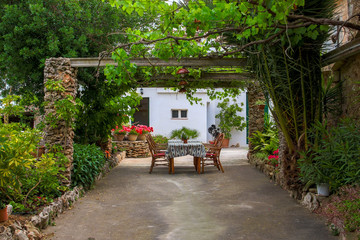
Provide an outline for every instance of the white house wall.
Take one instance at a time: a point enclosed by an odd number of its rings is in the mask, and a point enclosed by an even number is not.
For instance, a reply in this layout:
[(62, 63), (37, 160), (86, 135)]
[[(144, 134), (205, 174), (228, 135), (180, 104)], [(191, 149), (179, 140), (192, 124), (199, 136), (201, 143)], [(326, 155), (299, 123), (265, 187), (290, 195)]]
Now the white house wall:
[[(212, 123), (217, 125), (218, 121), (214, 116), (220, 111), (217, 107), (218, 100), (213, 101), (209, 100), (205, 90), (200, 90), (195, 95), (195, 96), (203, 99), (202, 104), (195, 104), (191, 105), (184, 94), (175, 92), (171, 90), (160, 88), (143, 88), (143, 98), (149, 98), (149, 123), (154, 129), (154, 134), (160, 134), (169, 137), (172, 130), (181, 128), (182, 126), (198, 130), (200, 134), (197, 140), (204, 142), (206, 142), (213, 139), (207, 130)], [(242, 147), (247, 146), (246, 139), (246, 128), (243, 132), (232, 130), (232, 137), (230, 140), (230, 146), (238, 144)], [(171, 110), (174, 109), (188, 109), (187, 120), (179, 119), (172, 119)], [(242, 101), (244, 103), (242, 115), (246, 119), (246, 94), (244, 93), (237, 98), (239, 105)], [(138, 91), (140, 93), (139, 88)]]

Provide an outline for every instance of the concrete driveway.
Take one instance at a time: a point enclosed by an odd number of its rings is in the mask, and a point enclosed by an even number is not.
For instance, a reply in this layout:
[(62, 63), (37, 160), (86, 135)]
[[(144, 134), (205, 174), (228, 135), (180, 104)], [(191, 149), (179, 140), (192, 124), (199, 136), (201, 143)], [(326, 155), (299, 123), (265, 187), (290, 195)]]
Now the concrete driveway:
[(144, 159), (125, 159), (80, 200), (69, 210), (56, 219), (56, 226), (47, 227), (44, 233), (55, 233), (52, 239), (94, 239), (98, 240), (113, 239), (121, 239), (130, 240), (134, 239), (187, 240), (238, 239), (253, 240), (262, 239), (307, 240), (338, 239), (330, 234), (323, 220), (302, 207), (284, 191), (266, 178), (262, 173), (247, 164), (246, 155), (248, 150), (236, 148), (223, 149), (221, 157), (225, 173), (221, 173), (214, 167), (207, 167), (204, 174), (197, 174), (194, 169), (191, 157), (175, 158), (175, 174), (169, 175), (167, 169), (163, 167), (154, 168), (153, 173), (149, 175), (150, 158)]

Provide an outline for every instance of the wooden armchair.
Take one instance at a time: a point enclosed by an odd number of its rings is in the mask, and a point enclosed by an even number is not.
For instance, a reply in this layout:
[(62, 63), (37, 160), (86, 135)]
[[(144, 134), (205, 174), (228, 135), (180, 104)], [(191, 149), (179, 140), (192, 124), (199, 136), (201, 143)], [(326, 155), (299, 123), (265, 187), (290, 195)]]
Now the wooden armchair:
[(204, 167), (207, 165), (211, 165), (215, 166), (224, 173), (224, 170), (221, 163), (220, 158), (220, 154), (222, 146), (222, 143), (224, 138), (224, 134), (222, 133), (221, 132), (215, 141), (214, 145), (209, 147), (209, 149), (207, 152), (205, 157), (201, 159), (202, 163), (202, 173), (204, 173)]
[(203, 145), (207, 148), (205, 149), (210, 149), (211, 147), (215, 147), (217, 144), (220, 138), (224, 139), (222, 138), (224, 138), (224, 134), (223, 133), (219, 133), (217, 137), (214, 139), (213, 143), (203, 143)]
[(147, 142), (149, 146), (149, 148), (152, 158), (152, 160), (149, 173), (152, 173), (153, 167), (156, 166), (161, 166), (159, 165), (168, 166), (169, 168), (169, 173), (171, 173), (171, 164), (170, 164), (168, 159), (165, 156), (165, 151), (161, 150), (158, 149), (157, 146), (152, 137), (151, 134), (147, 134), (146, 137)]

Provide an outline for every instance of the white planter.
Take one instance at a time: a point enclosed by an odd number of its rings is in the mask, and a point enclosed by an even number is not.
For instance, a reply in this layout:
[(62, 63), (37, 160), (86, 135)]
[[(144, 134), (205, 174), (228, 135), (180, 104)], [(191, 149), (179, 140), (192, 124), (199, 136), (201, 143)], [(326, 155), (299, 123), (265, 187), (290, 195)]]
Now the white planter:
[(325, 183), (319, 183), (321, 184), (317, 184), (317, 191), (318, 195), (323, 196), (329, 196), (329, 184)]

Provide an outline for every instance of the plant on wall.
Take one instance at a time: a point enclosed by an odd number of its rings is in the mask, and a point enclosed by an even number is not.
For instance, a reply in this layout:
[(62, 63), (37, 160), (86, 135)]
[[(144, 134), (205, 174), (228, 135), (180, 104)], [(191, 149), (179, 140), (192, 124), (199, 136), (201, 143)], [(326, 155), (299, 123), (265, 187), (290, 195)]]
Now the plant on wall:
[(222, 102), (218, 103), (217, 107), (221, 110), (220, 111), (215, 117), (220, 120), (219, 121), (219, 125), (218, 125), (221, 131), (221, 132), (225, 134), (225, 138), (231, 138), (231, 129), (235, 129), (239, 131), (243, 131), (246, 126), (245, 118), (241, 116), (237, 115), (244, 109), (241, 106), (243, 106), (243, 102), (240, 107), (233, 99), (234, 103), (231, 103), (229, 98), (225, 98)]

